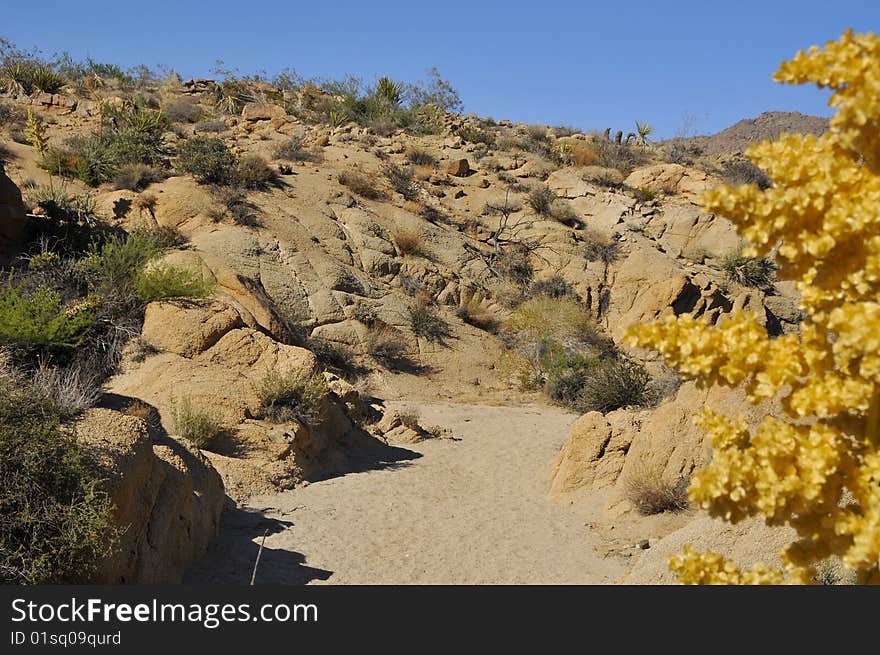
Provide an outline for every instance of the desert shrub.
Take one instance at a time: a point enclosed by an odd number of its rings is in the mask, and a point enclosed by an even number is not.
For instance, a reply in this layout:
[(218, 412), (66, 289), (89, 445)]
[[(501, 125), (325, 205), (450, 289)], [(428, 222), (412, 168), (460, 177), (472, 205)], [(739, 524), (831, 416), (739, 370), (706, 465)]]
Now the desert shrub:
[(689, 480), (685, 477), (680, 477), (674, 482), (666, 481), (658, 469), (649, 469), (645, 464), (633, 468), (624, 482), (625, 496), (641, 515), (653, 515), (666, 512), (676, 512), (685, 510), (690, 507), (687, 491)]
[(94, 406), (100, 397), (100, 381), (95, 371), (87, 371), (81, 366), (74, 365), (62, 368), (49, 366), (42, 360), (35, 371), (31, 383), (33, 388), (45, 402), (49, 404), (62, 420), (68, 420), (76, 417), (86, 410)]
[(132, 202), (132, 206), (140, 213), (146, 212), (155, 218), (155, 210), (158, 204), (158, 196), (152, 193), (141, 193)]
[(235, 168), (234, 181), (236, 184), (247, 189), (258, 190), (265, 190), (272, 186), (277, 186), (279, 182), (279, 178), (277, 172), (271, 168), (263, 158), (256, 155), (246, 155), (239, 160)]
[(308, 149), (304, 148), (302, 139), (298, 137), (292, 137), (278, 145), (274, 151), (273, 156), (277, 159), (294, 162), (309, 161), (314, 161), (318, 159), (316, 155)]
[(550, 215), (553, 204), (556, 199), (556, 194), (550, 188), (545, 185), (539, 185), (531, 191), (528, 196), (528, 203), (535, 213), (541, 216), (546, 216)]
[(404, 334), (392, 327), (384, 325), (373, 326), (365, 338), (365, 347), (367, 351), (376, 361), (392, 370), (405, 368), (411, 365), (408, 353), (409, 347)]
[(236, 165), (236, 158), (221, 139), (212, 137), (195, 136), (183, 143), (178, 149), (178, 158), (176, 167), (179, 172), (192, 175), (195, 180), (202, 184), (214, 184), (223, 185), (231, 183), (235, 179)]
[(83, 344), (96, 322), (96, 309), (101, 300), (96, 297), (90, 297), (77, 304), (65, 306), (58, 291), (45, 287), (39, 287), (31, 293), (23, 293), (10, 284), (0, 292), (0, 345), (11, 350), (21, 357), (31, 358), (42, 355), (65, 358)]
[(587, 262), (593, 262), (597, 261), (606, 264), (614, 263), (620, 256), (620, 244), (615, 238), (607, 238), (594, 233), (589, 233), (585, 235), (584, 256)]
[(638, 202), (643, 203), (651, 202), (657, 199), (658, 193), (652, 189), (647, 187), (636, 187), (633, 191), (633, 196)]
[(337, 178), (340, 183), (357, 195), (368, 199), (377, 200), (384, 197), (378, 186), (378, 182), (374, 174), (367, 174), (351, 170), (339, 173)]
[(320, 338), (309, 337), (305, 342), (305, 347), (312, 351), (321, 367), (351, 381), (356, 379), (366, 373), (367, 371), (357, 364), (354, 354), (346, 345)]
[(227, 187), (213, 187), (210, 191), (220, 207), (211, 208), (207, 214), (218, 223), (227, 217), (231, 217), (234, 223), (244, 226), (257, 227), (261, 226), (260, 210), (256, 205), (248, 200), (247, 196), (235, 189)]
[(353, 305), (352, 310), (352, 315), (354, 319), (369, 327), (376, 325), (380, 323), (378, 316), (374, 307), (366, 302), (360, 301)]
[(398, 412), (400, 413), (398, 414), (402, 424), (409, 429), (421, 432), (421, 426), (418, 424), (421, 417), (419, 412), (413, 409), (409, 409)]
[(624, 356), (616, 356), (603, 359), (587, 378), (577, 398), (578, 409), (583, 412), (597, 411), (604, 413), (630, 406), (642, 406), (648, 403), (648, 386), (650, 382), (650, 376), (644, 367), (639, 363)]
[(71, 194), (65, 185), (39, 185), (28, 190), (27, 196), (34, 206), (41, 208), (47, 217), (58, 223), (92, 225), (97, 221), (96, 204), (94, 197), (88, 194)]
[(260, 417), (275, 422), (287, 422), (297, 419), (307, 424), (312, 423), (320, 418), (323, 399), (327, 392), (326, 384), (322, 375), (318, 373), (311, 373), (293, 369), (283, 372), (272, 370), (262, 378), (257, 387), (257, 393), (260, 403)]
[(164, 141), (164, 134), (169, 124), (167, 116), (162, 112), (150, 108), (141, 103), (136, 103), (132, 106), (120, 109), (110, 109), (105, 112), (103, 136), (118, 165), (139, 163), (156, 166), (164, 164), (170, 152)]
[(418, 229), (396, 228), (393, 234), (394, 243), (398, 251), (403, 255), (418, 256), (424, 256), (425, 252), (424, 236)]
[(162, 104), (162, 110), (171, 122), (196, 123), (202, 114), (201, 109), (193, 102), (187, 99), (181, 99), (170, 100)]
[(618, 169), (625, 177), (637, 167), (647, 162), (648, 158), (646, 149), (641, 146), (625, 143), (621, 143), (608, 139), (598, 138), (590, 144), (595, 154), (595, 160), (590, 163), (604, 167)]
[(429, 303), (420, 301), (410, 305), (407, 311), (408, 319), (412, 332), (418, 336), (425, 338), (431, 341), (441, 342), (451, 334), (448, 323), (439, 315), (435, 307)]
[(142, 164), (135, 163), (122, 166), (117, 169), (113, 178), (113, 187), (118, 190), (123, 189), (131, 190), (137, 192), (142, 191), (152, 184), (163, 181), (166, 176), (164, 172), (158, 168)]
[(462, 140), (468, 143), (482, 143), (491, 146), (495, 144), (495, 134), (468, 123), (459, 128), (456, 133)]
[(575, 139), (569, 139), (568, 138), (558, 140), (551, 149), (549, 155), (551, 159), (558, 164), (562, 165), (589, 166), (597, 164), (599, 160), (599, 155), (596, 148), (593, 143)]
[(527, 287), (533, 280), (534, 270), (531, 263), (531, 254), (527, 248), (511, 245), (502, 249), (492, 265), (501, 277), (522, 288)]
[(416, 148), (412, 148), (407, 151), (406, 156), (407, 160), (412, 164), (418, 166), (435, 166), (437, 163), (437, 159), (430, 153), (422, 149)]
[(466, 304), (461, 306), (456, 310), (456, 314), (462, 321), (479, 329), (494, 333), (498, 326), (498, 322), (494, 313), (490, 309), (483, 307), (479, 302), (471, 301)]
[(0, 103), (0, 127), (13, 126), (17, 126), (23, 128), (26, 118), (25, 113), (16, 106), (5, 103)]
[(755, 184), (759, 189), (764, 190), (772, 187), (772, 181), (766, 171), (756, 165), (750, 161), (745, 159), (738, 159), (724, 162), (721, 169), (721, 176), (725, 184), (731, 186), (735, 186), (747, 184)]
[(100, 559), (113, 552), (115, 531), (112, 525), (112, 506), (104, 487), (105, 475), (88, 449), (78, 443), (73, 432), (61, 426), (57, 412), (25, 383), (0, 375), (0, 494), (3, 510), (0, 514), (0, 582), (7, 584), (83, 583), (88, 581)]
[(185, 439), (195, 446), (203, 449), (207, 448), (220, 436), (225, 432), (224, 427), (218, 416), (217, 412), (214, 408), (201, 407), (194, 405), (191, 399), (185, 396), (179, 400), (174, 400), (172, 410), (174, 428), (177, 435)]
[(724, 255), (721, 260), (721, 268), (728, 280), (742, 286), (763, 289), (771, 289), (774, 282), (776, 267), (768, 258), (757, 258), (743, 254), (744, 249), (740, 247)]
[(134, 285), (138, 298), (145, 302), (173, 298), (197, 298), (204, 297), (210, 294), (214, 285), (189, 271), (171, 266), (160, 265), (141, 272), (137, 275)]
[(579, 294), (575, 291), (574, 287), (558, 274), (547, 279), (533, 281), (529, 287), (529, 293), (534, 296), (546, 296), (552, 298), (563, 298), (568, 297), (580, 300)]
[(381, 171), (392, 188), (403, 196), (406, 200), (414, 200), (418, 195), (419, 188), (414, 179), (414, 173), (412, 168), (399, 166), (388, 161), (381, 166)]

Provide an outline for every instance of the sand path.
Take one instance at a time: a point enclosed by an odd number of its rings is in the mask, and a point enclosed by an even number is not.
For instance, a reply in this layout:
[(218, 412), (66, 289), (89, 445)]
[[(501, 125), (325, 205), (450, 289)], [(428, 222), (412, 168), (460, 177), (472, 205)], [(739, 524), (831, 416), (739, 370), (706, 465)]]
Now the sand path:
[(548, 468), (576, 417), (558, 409), (544, 406), (499, 407), (479, 405), (419, 403), (422, 425), (439, 424), (452, 430), (457, 440), (435, 439), (406, 447), (423, 456), (389, 467), (341, 476), (275, 495), (252, 498), (249, 511), (229, 512), (220, 538), (207, 557), (190, 572), (187, 582), (248, 583), (262, 532), (269, 530), (258, 572), (257, 583), (399, 584), (468, 583), (608, 583), (623, 574), (623, 565), (613, 558), (605, 559), (593, 549), (601, 540), (574, 512), (546, 498)]

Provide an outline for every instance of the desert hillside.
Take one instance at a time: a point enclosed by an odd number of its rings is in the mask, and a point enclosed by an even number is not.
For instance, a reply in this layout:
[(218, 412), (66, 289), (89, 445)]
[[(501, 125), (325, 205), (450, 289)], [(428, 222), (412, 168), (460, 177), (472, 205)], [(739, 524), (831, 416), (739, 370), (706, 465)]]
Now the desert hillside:
[(590, 132), (466, 116), (451, 85), (438, 77), (410, 86), (387, 79), (358, 87), (302, 80), (134, 78), (109, 67), (68, 72), (68, 77), (0, 78), (0, 256), (8, 284), (0, 293), (0, 385), (10, 391), (4, 417), (35, 407), (15, 438), (39, 428), (94, 463), (82, 465), (104, 490), (91, 515), (98, 531), (118, 534), (109, 556), (101, 542), (77, 547), (67, 569), (12, 568), (4, 581), (69, 579), (124, 583), (169, 581), (247, 583), (261, 537), (267, 534), (258, 581), (290, 583), (655, 583), (672, 581), (665, 560), (684, 543), (712, 548), (744, 564), (772, 561), (790, 533), (748, 521), (733, 528), (690, 506), (685, 490), (691, 473), (711, 458), (707, 437), (690, 420), (706, 404), (755, 421), (775, 407), (751, 407), (739, 391), (682, 381), (653, 351), (628, 349), (622, 338), (629, 325), (686, 314), (712, 324), (738, 308), (756, 312), (771, 336), (796, 333), (802, 319), (793, 285), (775, 280), (775, 261), (748, 257), (730, 221), (701, 209), (700, 194), (721, 184), (771, 184), (765, 173), (740, 156), (747, 143), (789, 132), (822, 133), (826, 119), (774, 112), (737, 124), (715, 136), (653, 143), (648, 127)]

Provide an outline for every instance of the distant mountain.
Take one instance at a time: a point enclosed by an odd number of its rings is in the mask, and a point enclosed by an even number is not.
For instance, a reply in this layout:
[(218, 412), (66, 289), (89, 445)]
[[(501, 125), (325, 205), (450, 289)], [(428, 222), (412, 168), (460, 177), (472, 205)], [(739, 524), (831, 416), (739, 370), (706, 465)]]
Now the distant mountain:
[[(752, 143), (775, 137), (783, 133), (822, 134), (828, 129), (828, 119), (822, 117), (806, 115), (796, 112), (770, 111), (761, 114), (755, 118), (745, 119), (713, 135), (692, 137), (682, 140), (689, 144), (700, 148), (705, 155), (741, 153)], [(679, 141), (678, 138), (670, 141)]]

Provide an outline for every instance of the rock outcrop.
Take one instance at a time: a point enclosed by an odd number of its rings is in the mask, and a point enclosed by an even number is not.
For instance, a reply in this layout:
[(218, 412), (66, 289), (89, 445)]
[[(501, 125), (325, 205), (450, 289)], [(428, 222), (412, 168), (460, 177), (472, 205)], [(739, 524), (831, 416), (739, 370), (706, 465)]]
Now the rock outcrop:
[(0, 162), (0, 262), (9, 257), (20, 240), (23, 234), (26, 217), (25, 210), (20, 190), (6, 174)]
[(217, 533), (225, 498), (222, 481), (216, 470), (198, 451), (177, 440), (159, 435), (153, 439), (144, 420), (107, 409), (91, 409), (77, 425), (78, 440), (94, 449), (107, 473), (116, 526), (121, 530), (115, 553), (100, 563), (94, 582), (100, 584), (154, 584), (179, 582), (186, 569), (203, 554)]

